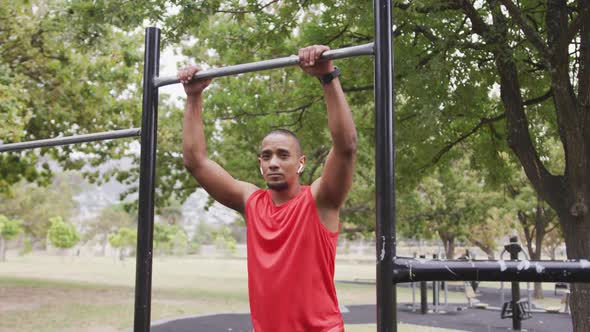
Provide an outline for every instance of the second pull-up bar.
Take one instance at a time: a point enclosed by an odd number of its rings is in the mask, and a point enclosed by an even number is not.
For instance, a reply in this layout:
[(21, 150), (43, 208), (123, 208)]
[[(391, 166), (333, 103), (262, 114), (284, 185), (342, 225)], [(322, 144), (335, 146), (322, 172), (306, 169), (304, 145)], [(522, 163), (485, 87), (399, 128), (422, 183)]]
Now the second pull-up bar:
[(140, 128), (130, 128), (132, 129), (127, 129), (105, 132), (53, 138), (22, 142), (5, 144), (0, 144), (0, 152), (20, 151), (21, 150), (45, 147), (61, 146), (66, 145), (98, 141), (123, 138), (134, 137), (140, 136), (141, 132)]
[[(199, 72), (194, 76), (194, 79), (205, 78), (213, 78), (240, 74), (250, 72), (279, 68), (297, 65), (300, 63), (297, 55), (292, 56), (255, 62), (210, 69)], [(366, 44), (350, 47), (326, 51), (319, 60), (322, 61), (374, 54), (374, 42)], [(156, 88), (173, 84), (180, 83), (179, 79), (175, 76), (169, 76), (167, 77), (156, 77), (154, 80), (154, 85)]]

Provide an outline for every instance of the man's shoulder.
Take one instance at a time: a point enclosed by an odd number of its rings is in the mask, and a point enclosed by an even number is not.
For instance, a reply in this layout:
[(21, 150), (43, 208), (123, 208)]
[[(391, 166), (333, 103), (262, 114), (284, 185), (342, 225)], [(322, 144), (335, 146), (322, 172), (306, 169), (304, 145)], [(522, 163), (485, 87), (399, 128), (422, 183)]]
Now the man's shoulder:
[(268, 189), (260, 188), (256, 187), (255, 189), (251, 190), (251, 191), (248, 195), (247, 193), (246, 201), (246, 205), (248, 205), (248, 203), (254, 199), (259, 198), (265, 196), (266, 193), (267, 195)]

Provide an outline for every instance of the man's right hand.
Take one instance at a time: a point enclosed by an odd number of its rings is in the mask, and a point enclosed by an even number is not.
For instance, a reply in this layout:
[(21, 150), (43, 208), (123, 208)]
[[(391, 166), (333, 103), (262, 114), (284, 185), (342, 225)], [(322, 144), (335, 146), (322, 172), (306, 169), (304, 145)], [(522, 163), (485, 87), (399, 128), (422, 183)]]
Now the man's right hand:
[(208, 87), (212, 80), (210, 79), (199, 79), (191, 80), (195, 74), (202, 70), (202, 68), (195, 66), (188, 66), (180, 69), (177, 74), (177, 77), (184, 86), (185, 93), (189, 96), (196, 95), (200, 95), (204, 89)]

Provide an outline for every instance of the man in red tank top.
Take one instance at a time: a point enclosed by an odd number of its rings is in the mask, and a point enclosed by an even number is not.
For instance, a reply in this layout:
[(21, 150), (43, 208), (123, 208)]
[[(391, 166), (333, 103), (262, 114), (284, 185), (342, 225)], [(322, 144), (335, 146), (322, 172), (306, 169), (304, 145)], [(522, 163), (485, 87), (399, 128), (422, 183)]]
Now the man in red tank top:
[(343, 332), (344, 326), (338, 305), (334, 283), (334, 268), (337, 238), (339, 229), (339, 213), (352, 183), (357, 144), (357, 135), (352, 116), (338, 78), (340, 73), (331, 61), (319, 62), (320, 55), (330, 48), (326, 46), (317, 45), (299, 49), (299, 66), (310, 75), (319, 78), (326, 102), (328, 125), (333, 144), (325, 162), (321, 177), (308, 186), (300, 185), (300, 176), (305, 168), (306, 158), (297, 137), (289, 130), (273, 130), (263, 138), (259, 158), (260, 171), (269, 189), (259, 189), (255, 185), (235, 179), (218, 164), (208, 158), (202, 116), (202, 93), (211, 80), (189, 80), (201, 69), (193, 66), (181, 69), (177, 74), (184, 86), (187, 98), (183, 129), (183, 157), (186, 168), (213, 198), (224, 205), (237, 211), (245, 217), (247, 226), (248, 274), (249, 294), (252, 322), (255, 332)]

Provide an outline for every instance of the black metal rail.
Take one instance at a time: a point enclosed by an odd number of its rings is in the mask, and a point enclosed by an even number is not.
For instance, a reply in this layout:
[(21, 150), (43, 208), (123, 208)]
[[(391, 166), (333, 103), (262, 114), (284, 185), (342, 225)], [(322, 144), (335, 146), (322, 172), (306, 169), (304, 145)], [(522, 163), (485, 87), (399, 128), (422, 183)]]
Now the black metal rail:
[(393, 283), (398, 283), (435, 280), (442, 281), (509, 281), (532, 282), (590, 282), (590, 262), (586, 260), (552, 261), (529, 261), (525, 260), (513, 261), (494, 260), (480, 261), (450, 260), (436, 260), (398, 257), (394, 261)]

